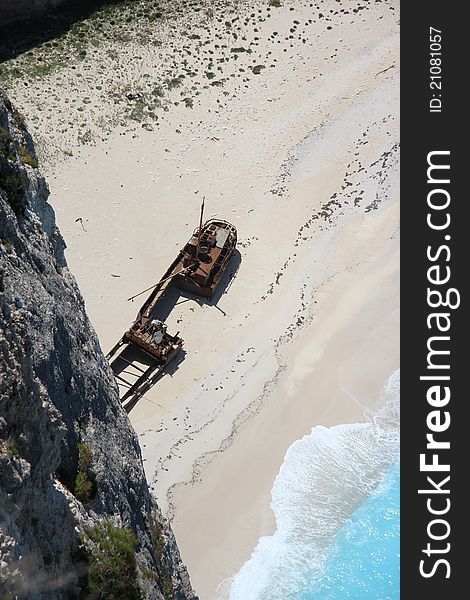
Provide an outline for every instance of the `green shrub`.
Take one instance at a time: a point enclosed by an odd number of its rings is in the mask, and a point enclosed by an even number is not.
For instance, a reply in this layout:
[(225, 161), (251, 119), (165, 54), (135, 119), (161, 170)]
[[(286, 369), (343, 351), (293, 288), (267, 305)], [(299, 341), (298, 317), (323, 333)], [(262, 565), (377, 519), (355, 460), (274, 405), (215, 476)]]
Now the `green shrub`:
[(173, 89), (179, 87), (183, 84), (183, 81), (184, 75), (180, 75), (177, 77), (175, 77), (166, 81), (168, 89)]
[(74, 493), (75, 497), (82, 503), (87, 503), (91, 501), (96, 494), (96, 485), (92, 479), (83, 471), (79, 471), (77, 475), (75, 480)]
[(232, 49), (231, 47), (231, 52), (234, 53), (241, 53), (248, 52), (248, 50), (243, 47), (233, 47)]
[(27, 130), (26, 124), (26, 120), (23, 114), (18, 112), (16, 114), (16, 122), (19, 128), (25, 131)]
[(14, 212), (17, 216), (24, 215), (25, 207), (23, 200), (23, 195), (25, 191), (25, 186), (20, 176), (15, 174), (11, 174), (0, 178), (0, 188), (5, 194), (7, 200)]
[(20, 456), (17, 450), (12, 446), (11, 445), (9, 449), (8, 456), (11, 458), (20, 458)]
[(85, 471), (91, 467), (93, 457), (91, 448), (87, 445), (82, 443), (78, 443), (77, 446), (79, 457), (78, 461), (80, 469)]
[(74, 484), (73, 492), (76, 498), (83, 503), (87, 503), (94, 499), (96, 495), (97, 487), (95, 476), (89, 471), (92, 464), (93, 457), (91, 448), (87, 445), (82, 443), (77, 443), (78, 455), (78, 472)]
[[(10, 440), (3, 440), (5, 441), (0, 441), (0, 452), (5, 454), (10, 458), (20, 458), (20, 454), (19, 453), (13, 444)], [(2, 275), (2, 273), (0, 269), (0, 278)]]
[(4, 156), (10, 158), (15, 158), (12, 151), (13, 149), (12, 142), (13, 140), (11, 135), (4, 129), (0, 127), (0, 153)]
[(33, 158), (27, 148), (21, 146), (19, 149), (19, 153), (23, 164), (26, 164), (34, 168), (38, 168), (38, 163), (37, 159)]
[(88, 570), (87, 583), (89, 592), (99, 594), (99, 598), (106, 600), (141, 600), (141, 595), (137, 582), (137, 565), (135, 555), (135, 550), (137, 542), (135, 535), (129, 530), (116, 527), (109, 521), (85, 530), (82, 540), (88, 564)]
[(152, 94), (155, 96), (160, 98), (164, 96), (164, 91), (162, 87), (161, 86), (157, 86), (153, 89)]
[(0, 139), (3, 140), (10, 142), (12, 141), (12, 136), (9, 134), (10, 133), (1, 127), (0, 128)]

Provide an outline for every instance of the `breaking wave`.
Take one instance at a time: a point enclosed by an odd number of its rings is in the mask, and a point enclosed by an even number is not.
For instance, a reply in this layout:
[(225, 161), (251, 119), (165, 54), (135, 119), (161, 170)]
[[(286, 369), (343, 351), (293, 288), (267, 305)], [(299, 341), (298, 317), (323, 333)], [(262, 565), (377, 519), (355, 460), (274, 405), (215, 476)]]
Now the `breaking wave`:
[[(399, 417), (400, 374), (396, 370), (383, 390), (380, 410), (368, 415), (368, 422), (340, 425), (329, 428), (318, 426), (290, 447), (272, 489), (272, 508), (275, 515), (277, 528), (273, 536), (261, 537), (251, 557), (231, 581), (229, 600), (331, 600), (347, 598), (397, 598), (398, 572), (397, 560), (399, 509), (398, 501)], [(374, 589), (374, 583), (384, 585), (388, 595)], [(383, 573), (389, 558), (391, 574)], [(356, 588), (351, 578), (353, 572), (358, 579)], [(356, 557), (357, 569), (350, 571)], [(383, 571), (374, 575), (374, 569)]]

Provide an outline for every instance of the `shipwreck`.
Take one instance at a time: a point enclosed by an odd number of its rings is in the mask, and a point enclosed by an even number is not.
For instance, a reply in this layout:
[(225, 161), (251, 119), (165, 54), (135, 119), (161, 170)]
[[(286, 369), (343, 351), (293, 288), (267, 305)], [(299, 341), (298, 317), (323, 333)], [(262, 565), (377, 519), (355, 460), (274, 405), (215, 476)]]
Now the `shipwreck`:
[(138, 399), (162, 376), (165, 370), (178, 354), (184, 343), (178, 332), (174, 335), (168, 333), (166, 324), (156, 316), (158, 306), (171, 285), (182, 291), (211, 301), (236, 247), (237, 239), (236, 227), (226, 221), (217, 219), (210, 219), (203, 223), (204, 201), (202, 201), (199, 225), (194, 231), (191, 237), (178, 254), (158, 283), (129, 298), (131, 300), (151, 290), (150, 294), (138, 313), (132, 325), (106, 356), (113, 371), (120, 389), (121, 402), (128, 408), (133, 406)]

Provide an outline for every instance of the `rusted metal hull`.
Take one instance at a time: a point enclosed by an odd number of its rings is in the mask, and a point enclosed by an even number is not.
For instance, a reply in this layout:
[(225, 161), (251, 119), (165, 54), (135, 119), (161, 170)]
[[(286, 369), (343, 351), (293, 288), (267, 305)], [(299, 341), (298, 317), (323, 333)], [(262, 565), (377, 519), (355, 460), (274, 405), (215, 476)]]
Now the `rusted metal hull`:
[[(188, 262), (188, 258), (193, 257), (197, 259), (197, 264), (194, 269), (175, 276), (173, 282), (179, 289), (210, 299), (214, 295), (236, 246), (237, 236), (235, 227), (225, 221), (213, 219), (208, 221), (202, 226), (200, 236), (199, 229), (195, 231), (192, 237), (180, 252), (175, 268), (177, 270)], [(199, 251), (196, 250), (197, 240), (200, 241)]]

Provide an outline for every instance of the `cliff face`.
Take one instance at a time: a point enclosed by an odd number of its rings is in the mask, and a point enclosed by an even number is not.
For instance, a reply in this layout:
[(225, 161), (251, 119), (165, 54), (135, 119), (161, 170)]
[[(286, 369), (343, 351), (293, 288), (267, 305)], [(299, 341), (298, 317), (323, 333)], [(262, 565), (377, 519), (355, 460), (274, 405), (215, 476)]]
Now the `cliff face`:
[(1, 0), (0, 5), (0, 25), (4, 25), (15, 21), (25, 19), (44, 12), (65, 2), (67, 0)]
[(33, 145), (21, 119), (4, 95), (0, 93), (0, 596), (39, 599), (89, 597), (118, 598), (195, 599), (170, 528), (155, 505), (147, 487), (137, 438), (119, 402), (116, 386), (86, 313), (83, 300), (64, 259), (64, 243), (55, 223), (53, 210), (47, 202), (48, 188), (38, 169)]

